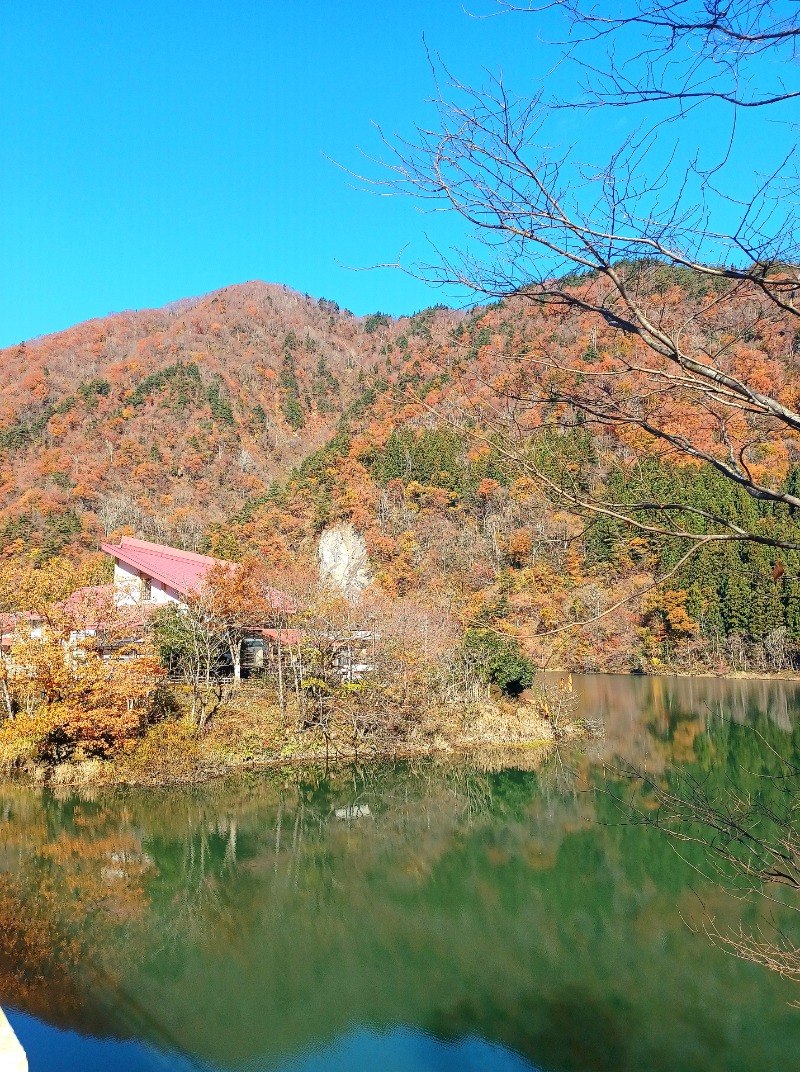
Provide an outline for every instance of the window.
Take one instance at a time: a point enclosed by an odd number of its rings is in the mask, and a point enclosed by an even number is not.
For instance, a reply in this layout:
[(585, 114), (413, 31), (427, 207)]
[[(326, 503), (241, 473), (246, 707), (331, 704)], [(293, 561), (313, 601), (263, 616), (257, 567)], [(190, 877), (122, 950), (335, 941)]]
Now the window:
[(150, 601), (152, 597), (152, 578), (144, 576), (141, 579), (141, 599), (144, 601)]

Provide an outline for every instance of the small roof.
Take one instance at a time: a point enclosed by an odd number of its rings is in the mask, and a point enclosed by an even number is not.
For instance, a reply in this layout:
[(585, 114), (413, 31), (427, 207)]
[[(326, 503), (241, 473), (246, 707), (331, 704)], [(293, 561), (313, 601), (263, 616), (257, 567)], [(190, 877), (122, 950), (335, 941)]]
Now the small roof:
[(62, 602), (55, 605), (65, 616), (75, 630), (94, 630), (107, 628), (137, 630), (145, 627), (156, 605), (144, 603), (133, 606), (116, 606), (114, 598), (114, 584), (80, 587)]
[(68, 619), (72, 619), (75, 628), (86, 629), (97, 628), (109, 618), (114, 604), (113, 600), (114, 588), (112, 584), (81, 587), (75, 590), (63, 601), (55, 605)]
[(41, 614), (30, 611), (20, 611), (0, 614), (0, 649), (5, 650), (10, 649), (14, 639), (17, 627), (24, 621), (32, 628), (43, 624), (44, 619)]
[(298, 630), (292, 629), (283, 629), (263, 628), (259, 630), (254, 630), (273, 642), (277, 644), (280, 639), (281, 644), (290, 646), (298, 644), (302, 635)]
[(101, 544), (101, 549), (118, 560), (147, 576), (159, 581), (183, 595), (198, 590), (209, 571), (223, 561), (212, 557), (129, 537), (124, 535), (117, 545)]

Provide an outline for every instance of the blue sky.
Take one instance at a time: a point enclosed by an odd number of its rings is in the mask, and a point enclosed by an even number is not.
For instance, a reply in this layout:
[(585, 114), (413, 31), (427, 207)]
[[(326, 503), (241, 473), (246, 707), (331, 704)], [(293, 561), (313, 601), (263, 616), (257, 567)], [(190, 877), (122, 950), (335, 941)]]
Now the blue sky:
[(394, 271), (357, 273), (348, 269), (391, 260), (426, 227), (419, 213), (406, 201), (388, 201), (353, 188), (353, 181), (326, 157), (359, 167), (359, 149), (378, 150), (374, 122), (409, 130), (431, 88), (421, 35), (476, 73), (483, 62), (501, 61), (509, 28), (468, 19), (458, 0), (400, 0), (284, 3), (271, 0), (68, 0), (2, 0), (0, 22), (0, 346), (112, 311), (151, 306), (254, 278), (283, 283), (314, 295), (332, 298), (355, 311), (413, 311), (441, 298)]
[[(518, 89), (536, 88), (553, 59), (528, 18), (505, 17), (483, 20), (468, 17), (460, 0), (305, 0), (299, 3), (271, 0), (1, 0), (0, 25), (0, 346), (113, 311), (152, 306), (257, 277), (335, 300), (355, 311), (411, 312), (448, 296), (392, 270), (356, 272), (351, 269), (393, 260), (407, 246), (409, 257), (425, 254), (425, 235), (433, 227), (438, 243), (459, 243), (457, 222), (425, 216), (411, 202), (364, 193), (329, 157), (358, 169), (360, 151), (381, 151), (373, 123), (405, 133), (427, 116), (425, 101), (432, 88), (422, 37), (467, 81), (501, 66)], [(584, 112), (564, 118), (568, 138), (600, 137)], [(632, 120), (617, 113), (607, 119), (604, 137), (613, 138)], [(491, 10), (491, 0), (477, 0), (471, 10)]]

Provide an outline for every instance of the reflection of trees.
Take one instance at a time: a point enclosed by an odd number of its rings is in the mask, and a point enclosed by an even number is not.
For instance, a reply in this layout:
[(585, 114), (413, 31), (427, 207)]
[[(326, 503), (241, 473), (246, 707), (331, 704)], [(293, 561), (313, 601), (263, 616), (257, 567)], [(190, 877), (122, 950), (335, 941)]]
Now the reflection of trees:
[[(472, 830), (490, 827), (498, 817), (508, 819), (516, 847), (526, 839), (524, 822), (535, 798), (536, 774), (504, 768), (500, 759), (490, 757), (481, 763), (428, 761), (351, 768), (290, 770), (194, 789), (116, 795), (111, 791), (61, 799), (17, 787), (6, 790), (0, 851), (6, 887), (5, 918), (16, 920), (16, 928), (4, 927), (6, 975), (3, 996), (41, 1015), (64, 1005), (63, 1015), (80, 1023), (83, 1005), (107, 1005), (107, 993), (119, 993), (126, 1004), (131, 1002), (128, 977), (133, 965), (160, 962), (170, 952), (193, 948), (215, 958), (247, 928), (259, 929), (267, 919), (274, 927), (310, 908), (325, 914), (347, 888), (348, 912), (368, 914), (374, 906), (375, 885), (370, 876), (393, 875), (399, 895), (422, 888), (450, 851)], [(335, 818), (336, 809), (369, 802), (370, 815), (356, 820)], [(541, 753), (530, 753), (529, 765), (542, 767)], [(140, 1026), (147, 1017), (133, 1009), (132, 1024)], [(20, 985), (23, 975), (34, 981), (38, 991)], [(353, 874), (341, 867), (347, 859), (356, 862)], [(354, 874), (369, 876), (362, 884), (352, 882)], [(133, 1029), (122, 1021), (115, 1030)]]
[[(577, 717), (601, 718), (605, 732), (604, 740), (596, 746), (598, 754), (610, 762), (621, 759), (639, 766), (647, 765), (649, 771), (674, 762), (673, 740), (683, 734), (692, 738), (714, 720), (726, 719), (742, 725), (763, 714), (780, 729), (786, 731), (794, 724), (800, 712), (800, 682), (747, 679), (631, 677), (598, 674), (576, 677)], [(686, 758), (691, 759), (692, 752), (687, 748)]]
[(102, 969), (105, 987), (113, 988), (121, 976), (121, 966), (115, 955), (120, 935), (132, 935), (143, 922), (148, 907), (143, 882), (153, 866), (127, 816), (89, 802), (72, 801), (66, 823), (64, 807), (50, 796), (16, 787), (3, 788), (3, 821), (0, 828), (0, 995), (4, 1001), (57, 1021), (94, 1029), (108, 1021), (93, 999), (96, 948), (108, 946)]
[(74, 977), (80, 951), (72, 942), (63, 940), (50, 918), (47, 909), (30, 901), (21, 885), (5, 874), (0, 879), (0, 992), (6, 1004), (10, 1001), (38, 1015), (61, 1021), (71, 1019), (79, 1014), (81, 1003), (80, 987), (75, 985)]
[[(795, 720), (788, 731), (781, 728), (783, 711), (775, 708), (760, 712), (749, 709), (750, 720), (742, 726), (742, 709), (737, 710), (737, 722), (715, 712), (706, 735), (694, 736), (691, 760), (673, 746), (688, 714), (681, 705), (670, 706), (663, 739), (672, 741), (674, 755), (683, 762), (654, 776), (633, 765), (620, 766), (608, 791), (628, 821), (664, 832), (697, 871), (740, 898), (761, 897), (772, 905), (788, 905), (800, 914), (800, 720)], [(751, 926), (741, 922), (731, 927), (720, 927), (709, 910), (700, 924), (712, 939), (737, 956), (767, 967), (785, 977), (800, 980), (800, 919), (788, 925), (771, 918)], [(637, 788), (632, 797), (630, 783)]]
[(562, 1069), (590, 1069), (594, 1072), (620, 1072), (632, 1067), (630, 1037), (626, 1020), (630, 1010), (625, 1006), (591, 997), (577, 984), (556, 993), (543, 1003), (537, 990), (512, 996), (502, 992), (483, 1004), (468, 1000), (439, 1010), (431, 1026), (438, 1036), (455, 1039), (474, 1033), (476, 1025), (502, 1025), (501, 1034), (505, 1043), (521, 1053), (535, 1053), (544, 1067)]
[[(692, 871), (677, 869), (674, 854), (618, 826), (588, 825), (584, 816), (597, 805), (584, 791), (603, 757), (582, 750), (571, 757), (521, 750), (508, 757), (488, 755), (479, 760), (430, 760), (352, 768), (279, 770), (197, 788), (97, 793), (94, 801), (15, 789), (0, 836), (1, 867), (17, 887), (17, 907), (41, 902), (53, 945), (76, 942), (61, 979), (79, 989), (71, 1011), (51, 1014), (78, 1027), (94, 1016), (93, 1031), (135, 1035), (197, 1054), (222, 1067), (323, 1042), (356, 1023), (404, 1022), (445, 1034), (478, 1033), (515, 1047), (539, 1064), (557, 1070), (592, 1068), (598, 1046), (617, 1056), (619, 1069), (653, 1067), (652, 1010), (660, 1001), (665, 1022), (680, 1020), (699, 1002), (711, 1032), (727, 1031), (698, 997), (718, 985), (719, 964), (697, 959), (674, 903), (691, 900)], [(720, 997), (726, 1020), (773, 1015), (777, 991), (744, 975)], [(737, 1054), (723, 1044), (702, 1071), (742, 1072), (770, 1050), (755, 1034)], [(44, 969), (45, 986), (36, 1003), (23, 997), (21, 1004), (46, 1017), (59, 1008), (58, 979)], [(126, 845), (128, 878), (108, 874), (109, 854)], [(65, 904), (75, 888), (82, 903), (100, 907), (99, 920)], [(677, 1036), (660, 1041), (667, 1068), (681, 1046)], [(666, 995), (657, 981), (668, 968), (673, 984)], [(585, 1011), (567, 1031), (565, 1017)]]

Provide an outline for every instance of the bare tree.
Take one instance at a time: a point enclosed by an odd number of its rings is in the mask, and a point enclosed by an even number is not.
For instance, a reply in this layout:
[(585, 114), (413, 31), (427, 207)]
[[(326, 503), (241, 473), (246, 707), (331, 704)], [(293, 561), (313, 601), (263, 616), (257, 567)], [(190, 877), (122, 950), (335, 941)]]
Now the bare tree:
[[(784, 62), (796, 60), (800, 29), (797, 24), (796, 4), (771, 0), (647, 0), (622, 4), (614, 11), (583, 0), (547, 0), (543, 3), (516, 4), (506, 0), (497, 0), (501, 11), (541, 16), (556, 11), (566, 18), (568, 53), (585, 71), (582, 103), (622, 105), (677, 101), (684, 110), (695, 102), (716, 99), (737, 107), (762, 108), (799, 95), (785, 80), (786, 70), (775, 69), (755, 87), (747, 83), (748, 64), (766, 52)], [(643, 60), (648, 78), (643, 79), (641, 66), (629, 64), (630, 52), (621, 58), (613, 46), (627, 30), (636, 33), (636, 58)], [(577, 51), (580, 46), (602, 44), (611, 40), (612, 48), (601, 65), (581, 61)]]
[[(761, 0), (647, 0), (622, 4), (623, 15), (612, 19), (578, 0), (524, 6), (501, 3), (496, 11), (518, 16), (566, 15), (566, 40), (553, 42), (557, 61), (577, 64), (578, 88), (570, 99), (514, 96), (499, 76), (480, 88), (464, 85), (435, 58), (437, 122), (408, 141), (385, 139), (390, 153), (378, 184), (455, 213), (466, 223), (470, 239), (461, 253), (437, 253), (434, 262), (409, 269), (438, 283), (458, 285), (484, 298), (517, 297), (587, 318), (595, 324), (595, 360), (584, 364), (553, 353), (527, 355), (493, 383), (497, 407), (483, 418), (504, 428), (512, 460), (579, 514), (609, 514), (647, 532), (679, 534), (701, 547), (697, 535), (671, 518), (694, 511), (709, 524), (702, 542), (754, 539), (797, 548), (794, 541), (764, 539), (763, 534), (673, 502), (613, 503), (546, 476), (528, 450), (532, 430), (576, 412), (593, 428), (638, 429), (669, 452), (707, 464), (759, 500), (799, 507), (800, 499), (760, 464), (771, 449), (800, 450), (800, 416), (785, 365), (795, 352), (767, 355), (758, 369), (743, 343), (780, 331), (792, 341), (799, 326), (800, 248), (794, 201), (800, 189), (792, 145), (764, 172), (745, 174), (734, 151), (743, 108), (777, 124), (794, 120), (798, 92), (789, 85), (800, 27), (795, 4)], [(633, 108), (638, 126), (605, 159), (586, 162), (574, 150), (553, 148), (553, 129), (566, 106), (588, 109), (596, 125), (608, 109)], [(709, 155), (686, 132), (702, 108), (713, 109), (708, 126), (728, 122), (728, 133)], [(693, 297), (679, 304), (668, 299), (670, 284), (690, 281)], [(777, 65), (783, 59), (779, 84), (762, 85)], [(667, 520), (654, 525), (654, 511)]]
[(167, 604), (155, 614), (151, 623), (155, 640), (171, 673), (183, 681), (189, 690), (191, 698), (191, 717), (198, 730), (203, 730), (223, 702), (229, 697), (229, 684), (218, 672), (228, 651), (227, 640), (217, 618), (211, 592), (203, 591), (192, 595), (185, 605)]
[[(795, 391), (800, 320), (800, 233), (796, 205), (800, 191), (793, 126), (798, 120), (800, 12), (793, 0), (621, 0), (615, 8), (588, 0), (546, 0), (521, 4), (499, 0), (488, 14), (522, 20), (533, 41), (550, 39), (554, 68), (575, 70), (574, 91), (554, 98), (547, 87), (520, 97), (498, 75), (479, 87), (464, 83), (433, 55), (435, 121), (406, 139), (384, 137), (383, 172), (367, 181), (458, 217), (469, 235), (460, 251), (436, 250), (431, 262), (406, 269), (435, 283), (463, 288), (477, 298), (537, 303), (592, 333), (591, 354), (582, 362), (553, 346), (509, 362), (487, 381), (492, 401), (480, 404), (480, 434), (502, 443), (509, 466), (534, 478), (557, 502), (585, 518), (606, 516), (646, 535), (680, 537), (687, 548), (670, 575), (706, 544), (749, 540), (796, 549), (800, 544), (683, 503), (664, 501), (616, 502), (606, 487), (587, 486), (540, 463), (536, 440), (580, 419), (592, 430), (639, 433), (647, 451), (706, 464), (758, 501), (797, 510), (800, 500), (768, 457), (800, 458), (800, 420)], [(658, 819), (639, 807), (632, 813), (684, 840), (702, 840), (720, 866), (719, 881), (742, 878), (761, 890), (778, 881), (798, 891), (797, 771), (785, 772), (786, 809), (776, 815), (747, 797), (711, 798), (696, 783), (668, 791), (652, 781), (647, 786), (659, 807)], [(628, 131), (604, 157), (565, 146), (562, 121), (566, 109), (578, 109), (598, 131), (606, 116), (630, 115)], [(797, 949), (791, 943), (744, 933), (716, 937), (733, 952), (793, 977), (798, 975)], [(758, 160), (741, 151), (760, 129)], [(756, 361), (750, 343), (766, 340)]]

